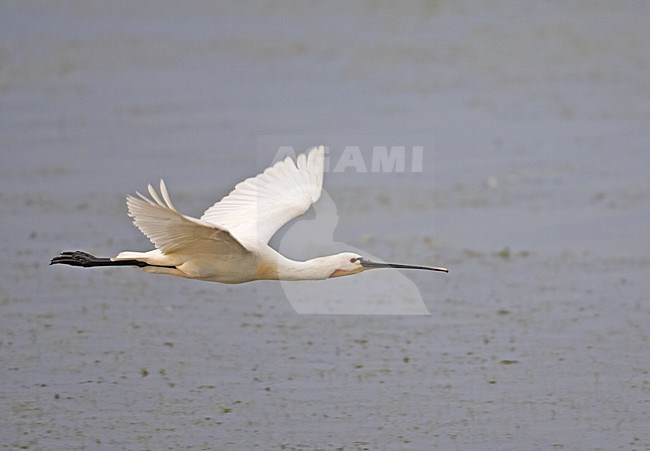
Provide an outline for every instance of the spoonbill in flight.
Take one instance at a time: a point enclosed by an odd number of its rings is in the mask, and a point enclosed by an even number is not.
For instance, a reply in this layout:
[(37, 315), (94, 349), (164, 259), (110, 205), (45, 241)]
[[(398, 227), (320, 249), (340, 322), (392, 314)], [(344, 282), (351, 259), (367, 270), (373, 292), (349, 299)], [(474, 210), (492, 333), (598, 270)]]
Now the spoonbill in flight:
[(127, 196), (128, 213), (134, 224), (154, 245), (156, 249), (146, 252), (123, 251), (113, 258), (99, 258), (81, 251), (66, 251), (53, 258), (50, 264), (64, 264), (83, 267), (110, 266), (136, 266), (149, 273), (173, 275), (193, 279), (233, 284), (259, 280), (319, 280), (356, 274), (366, 270), (381, 268), (415, 269), (448, 272), (447, 268), (376, 262), (350, 252), (315, 258), (303, 262), (288, 259), (270, 247), (267, 242), (287, 222), (304, 214), (321, 196), (324, 170), (324, 147), (320, 146), (298, 156), (295, 161), (288, 157), (268, 168), (262, 173), (237, 184), (232, 192), (211, 207), (198, 219), (181, 214), (173, 205), (164, 182), (160, 180), (160, 194), (149, 184), (150, 198), (138, 193), (138, 197)]

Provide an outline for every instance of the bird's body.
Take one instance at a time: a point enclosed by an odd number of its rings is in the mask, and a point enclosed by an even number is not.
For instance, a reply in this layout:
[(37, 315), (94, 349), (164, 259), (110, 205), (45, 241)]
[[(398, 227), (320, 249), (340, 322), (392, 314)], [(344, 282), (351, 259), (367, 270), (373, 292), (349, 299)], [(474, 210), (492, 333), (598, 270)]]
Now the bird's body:
[(232, 192), (207, 210), (200, 219), (189, 217), (178, 212), (172, 203), (164, 181), (160, 181), (160, 194), (149, 184), (150, 198), (142, 195), (127, 197), (128, 212), (133, 222), (155, 245), (155, 249), (148, 252), (122, 252), (113, 258), (98, 258), (80, 251), (64, 252), (52, 259), (51, 264), (65, 264), (84, 267), (99, 266), (137, 266), (150, 273), (165, 274), (194, 279), (233, 284), (257, 280), (320, 280), (354, 274), (373, 268), (387, 267), (434, 270), (448, 272), (445, 268), (391, 264), (371, 262), (354, 253), (344, 253), (316, 258), (303, 262), (288, 259), (269, 246), (268, 242), (278, 229), (291, 220), (305, 213), (320, 197), (323, 183), (324, 163), (324, 148), (321, 146), (298, 156), (295, 161), (288, 157), (272, 166), (259, 175), (239, 183)]

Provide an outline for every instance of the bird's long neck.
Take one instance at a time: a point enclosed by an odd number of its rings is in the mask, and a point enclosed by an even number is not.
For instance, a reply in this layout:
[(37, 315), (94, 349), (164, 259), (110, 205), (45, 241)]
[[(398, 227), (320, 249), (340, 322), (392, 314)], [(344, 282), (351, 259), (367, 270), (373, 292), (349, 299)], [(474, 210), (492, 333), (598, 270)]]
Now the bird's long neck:
[(277, 278), (281, 280), (297, 281), (302, 280), (323, 280), (329, 278), (336, 270), (335, 264), (332, 260), (333, 256), (319, 257), (302, 262), (289, 259), (281, 255), (276, 268), (277, 272)]

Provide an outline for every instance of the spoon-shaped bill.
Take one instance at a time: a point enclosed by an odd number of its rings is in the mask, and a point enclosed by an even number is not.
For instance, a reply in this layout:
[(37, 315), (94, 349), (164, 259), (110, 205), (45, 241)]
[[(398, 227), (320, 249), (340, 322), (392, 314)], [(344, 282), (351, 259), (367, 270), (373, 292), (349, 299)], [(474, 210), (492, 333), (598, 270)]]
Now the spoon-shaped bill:
[(433, 271), (439, 271), (448, 273), (448, 269), (443, 267), (433, 267), (427, 266), (413, 265), (390, 263), (376, 262), (365, 259), (361, 259), (360, 263), (364, 268), (371, 269), (385, 268), (408, 269), (428, 270)]

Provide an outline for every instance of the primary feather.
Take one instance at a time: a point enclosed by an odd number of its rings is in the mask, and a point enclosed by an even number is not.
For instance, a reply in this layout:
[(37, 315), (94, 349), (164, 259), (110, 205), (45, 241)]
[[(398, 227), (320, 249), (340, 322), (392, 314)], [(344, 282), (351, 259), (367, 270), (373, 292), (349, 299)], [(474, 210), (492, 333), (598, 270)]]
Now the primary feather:
[(287, 222), (305, 213), (320, 197), (323, 183), (324, 161), (324, 147), (320, 146), (311, 149), (307, 155), (300, 153), (295, 162), (289, 156), (270, 167), (255, 177), (249, 178), (238, 184), (231, 193), (205, 211), (200, 220), (229, 231), (235, 237), (241, 241), (257, 239), (265, 243)]
[(148, 188), (151, 199), (137, 192), (139, 198), (128, 195), (127, 200), (128, 211), (133, 220), (134, 225), (161, 251), (165, 254), (198, 254), (223, 253), (238, 249), (245, 252), (244, 247), (225, 229), (209, 223), (184, 215), (177, 211), (171, 201), (165, 183), (161, 179), (160, 186), (161, 198), (150, 184)]

